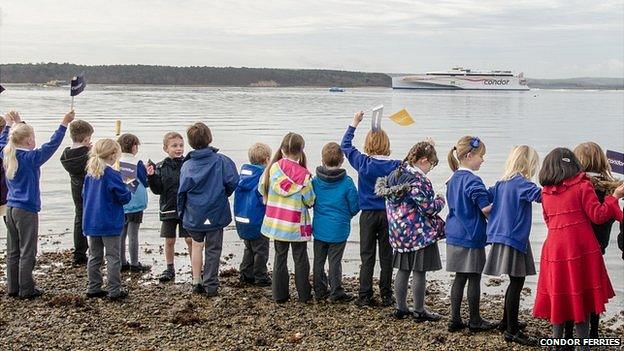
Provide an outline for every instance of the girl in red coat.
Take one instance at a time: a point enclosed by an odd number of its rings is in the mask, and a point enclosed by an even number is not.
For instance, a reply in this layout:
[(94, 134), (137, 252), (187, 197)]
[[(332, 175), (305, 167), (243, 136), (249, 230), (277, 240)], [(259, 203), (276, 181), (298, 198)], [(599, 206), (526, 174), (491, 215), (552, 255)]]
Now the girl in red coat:
[(617, 199), (624, 197), (624, 185), (616, 188), (613, 194), (605, 196), (603, 204), (599, 201), (591, 182), (581, 170), (580, 163), (572, 151), (566, 148), (557, 148), (547, 154), (538, 177), (543, 188), (542, 197), (543, 215), (549, 231), (542, 249), (536, 299), (533, 311), (535, 317), (549, 319), (553, 327), (553, 338), (562, 338), (564, 329), (563, 322), (573, 319), (578, 338), (587, 338), (589, 333), (589, 319), (591, 313), (600, 314), (604, 312), (607, 301), (615, 295), (606, 270), (599, 243), (593, 232), (591, 223), (601, 224), (614, 218), (621, 222), (623, 214), (618, 205)]

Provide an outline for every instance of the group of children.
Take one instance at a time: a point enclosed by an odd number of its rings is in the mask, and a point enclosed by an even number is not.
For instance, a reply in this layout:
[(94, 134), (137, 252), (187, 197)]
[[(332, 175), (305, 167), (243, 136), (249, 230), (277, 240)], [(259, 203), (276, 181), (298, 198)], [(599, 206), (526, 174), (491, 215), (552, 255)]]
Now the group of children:
[[(427, 175), (439, 162), (433, 140), (415, 143), (403, 160), (391, 159), (389, 137), (381, 128), (367, 132), (363, 153), (351, 144), (364, 113), (356, 113), (340, 144), (330, 142), (322, 148), (322, 163), (313, 174), (308, 171), (303, 136), (288, 132), (271, 158), (271, 148), (258, 142), (249, 149), (249, 162), (238, 171), (233, 161), (213, 147), (211, 128), (200, 122), (187, 128), (187, 141), (193, 150), (184, 157), (184, 138), (174, 131), (164, 135), (163, 150), (168, 155), (162, 162), (145, 164), (136, 158), (140, 141), (134, 134), (122, 134), (118, 140), (102, 139), (91, 145), (92, 126), (83, 120), (75, 120), (73, 110), (67, 114), (49, 142), (36, 149), (33, 129), (14, 112), (9, 112), (0, 139), (1, 155), (8, 188), (6, 205), (7, 241), (7, 291), (9, 295), (32, 299), (41, 295), (32, 277), (37, 247), (38, 213), (40, 209), (39, 169), (58, 149), (68, 125), (73, 144), (62, 152), (61, 162), (71, 177), (72, 196), (76, 209), (74, 225), (74, 264), (87, 264), (88, 278), (87, 296), (119, 300), (128, 296), (121, 286), (121, 270), (144, 272), (151, 269), (138, 261), (138, 232), (147, 203), (147, 188), (160, 197), (161, 237), (165, 238), (166, 270), (158, 277), (162, 282), (175, 279), (174, 250), (176, 235), (186, 240), (191, 260), (193, 292), (211, 297), (219, 294), (218, 272), (223, 240), (223, 230), (233, 219), (245, 246), (240, 271), (240, 282), (272, 287), (273, 299), (279, 304), (289, 300), (288, 250), (292, 249), (298, 301), (306, 303), (312, 299), (345, 302), (355, 299), (342, 288), (342, 258), (350, 231), (351, 219), (359, 212), (360, 258), (358, 306), (397, 306), (392, 315), (399, 319), (410, 316), (417, 322), (441, 320), (441, 316), (425, 307), (426, 273), (442, 269), (438, 241), (446, 239), (446, 270), (455, 273), (451, 289), (450, 333), (468, 327), (473, 333), (499, 328), (507, 341), (530, 345), (536, 341), (523, 332), (525, 325), (518, 320), (519, 300), (525, 277), (536, 273), (529, 237), (532, 220), (532, 203), (541, 201), (548, 234), (543, 246), (533, 315), (551, 321), (555, 337), (570, 336), (575, 325), (578, 337), (597, 336), (598, 317), (614, 293), (602, 258), (614, 220), (623, 221), (618, 199), (624, 197), (624, 185), (612, 178), (604, 153), (596, 143), (583, 143), (573, 151), (557, 147), (546, 156), (539, 171), (540, 188), (532, 180), (539, 168), (539, 157), (534, 149), (525, 145), (513, 147), (500, 181), (488, 189), (478, 175), (486, 150), (483, 140), (472, 136), (461, 137), (446, 157), (453, 174), (446, 183), (446, 197), (436, 194)], [(501, 323), (482, 319), (479, 311), (481, 275), (510, 275)], [(381, 271), (379, 280), (380, 302), (373, 297), (373, 273), (378, 250)], [(309, 280), (310, 266), (306, 243), (314, 238), (313, 285)], [(464, 324), (460, 312), (466, 284), (470, 320)], [(358, 188), (342, 167), (345, 157), (358, 174)], [(274, 263), (271, 278), (267, 271), (270, 238), (274, 241)], [(107, 290), (103, 290), (101, 267), (105, 256), (107, 264)], [(406, 305), (410, 275), (412, 279), (413, 310)], [(446, 205), (449, 213), (445, 221), (438, 215)], [(234, 194), (234, 216), (230, 211), (229, 197)], [(118, 163), (131, 171), (121, 176)], [(127, 237), (130, 261), (124, 256)], [(393, 268), (398, 270), (392, 289)], [(0, 201), (3, 193), (4, 179), (0, 183)], [(329, 275), (324, 269), (329, 260)], [(487, 255), (484, 247), (492, 245)]]

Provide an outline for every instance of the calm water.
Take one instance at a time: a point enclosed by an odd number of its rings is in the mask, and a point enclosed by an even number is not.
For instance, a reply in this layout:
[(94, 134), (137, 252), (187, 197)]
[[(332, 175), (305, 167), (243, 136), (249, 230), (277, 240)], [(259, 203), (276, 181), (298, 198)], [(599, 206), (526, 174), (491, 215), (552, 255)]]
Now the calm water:
[[(285, 132), (293, 131), (304, 135), (310, 170), (319, 164), (321, 146), (328, 141), (339, 142), (355, 111), (366, 110), (383, 103), (385, 116), (406, 107), (417, 122), (413, 126), (401, 127), (387, 119), (383, 119), (383, 127), (391, 137), (393, 156), (402, 159), (411, 145), (431, 135), (436, 141), (440, 158), (444, 160), (447, 152), (458, 138), (467, 134), (478, 135), (487, 145), (486, 160), (479, 173), (487, 185), (493, 184), (501, 174), (506, 156), (513, 145), (522, 143), (534, 146), (543, 158), (548, 151), (557, 146), (573, 147), (578, 143), (590, 140), (598, 142), (606, 149), (624, 150), (624, 91), (552, 91), (536, 90), (528, 92), (402, 91), (380, 88), (350, 89), (344, 93), (330, 93), (325, 89), (297, 88), (231, 88), (144, 86), (92, 86), (75, 100), (77, 117), (88, 120), (95, 126), (94, 140), (105, 137), (114, 137), (114, 120), (122, 119), (122, 131), (135, 133), (142, 142), (139, 157), (159, 161), (165, 156), (162, 151), (162, 134), (173, 130), (184, 134), (185, 127), (194, 121), (203, 121), (212, 128), (215, 146), (230, 157), (239, 165), (246, 161), (247, 148), (258, 140), (277, 148)], [(71, 235), (66, 235), (72, 226), (73, 206), (69, 189), (69, 177), (59, 163), (60, 151), (43, 167), (41, 181), (43, 210), (40, 215), (41, 250), (52, 250), (71, 245)], [(0, 98), (0, 111), (19, 110), (22, 118), (35, 126), (38, 143), (48, 139), (69, 106), (68, 89), (9, 86)], [(616, 242), (617, 230), (615, 226), (605, 259), (618, 296), (608, 304), (609, 315), (624, 310), (624, 266)], [(142, 248), (151, 248), (156, 255), (162, 242), (158, 237), (158, 200), (151, 195), (140, 237)], [(354, 220), (345, 258), (345, 274), (357, 273), (359, 261), (357, 220)], [(541, 208), (536, 204), (531, 237), (535, 258), (538, 262), (546, 230), (541, 215)], [(242, 249), (235, 232), (228, 232), (223, 255), (234, 253), (231, 264), (238, 263)], [(444, 161), (429, 175), (437, 191), (444, 192), (444, 183), (451, 173)], [(361, 147), (371, 119), (365, 119), (353, 143)], [(142, 250), (143, 262), (163, 265), (161, 255), (147, 256)], [(526, 286), (535, 289), (536, 276), (528, 278)], [(448, 273), (441, 271), (433, 275), (439, 278), (449, 278)], [(4, 246), (5, 228), (0, 230), (0, 244)], [(349, 175), (356, 179), (356, 173), (346, 164)], [(71, 144), (68, 135), (63, 146)], [(531, 306), (531, 298), (524, 303)], [(501, 287), (492, 289), (500, 293)]]

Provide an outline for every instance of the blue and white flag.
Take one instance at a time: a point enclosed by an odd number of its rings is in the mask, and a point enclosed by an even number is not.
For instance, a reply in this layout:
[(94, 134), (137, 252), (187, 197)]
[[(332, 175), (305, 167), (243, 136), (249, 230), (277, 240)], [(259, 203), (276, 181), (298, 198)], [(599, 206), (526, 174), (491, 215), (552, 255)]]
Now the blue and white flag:
[(84, 90), (86, 86), (86, 82), (84, 78), (84, 72), (79, 75), (72, 78), (71, 83), (70, 92), (70, 96), (75, 96), (79, 94)]

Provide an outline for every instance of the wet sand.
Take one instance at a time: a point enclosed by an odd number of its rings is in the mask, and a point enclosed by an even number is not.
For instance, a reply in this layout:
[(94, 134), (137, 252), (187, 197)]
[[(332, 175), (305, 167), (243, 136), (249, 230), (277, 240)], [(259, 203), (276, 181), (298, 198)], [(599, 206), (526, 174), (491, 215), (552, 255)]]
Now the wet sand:
[[(291, 286), (291, 301), (282, 305), (272, 302), (270, 289), (239, 284), (237, 270), (229, 262), (229, 255), (222, 256), (221, 289), (218, 297), (208, 298), (192, 294), (188, 283), (179, 278), (177, 283), (161, 284), (153, 277), (157, 274), (123, 274), (123, 283), (131, 295), (124, 302), (110, 302), (105, 299), (84, 299), (87, 280), (85, 267), (71, 267), (71, 252), (65, 251), (43, 253), (39, 256), (36, 271), (37, 284), (46, 292), (42, 298), (32, 301), (27, 301), (10, 298), (4, 294), (4, 283), (0, 288), (0, 350), (40, 350), (45, 349), (74, 350), (181, 350), (197, 349), (222, 350), (383, 350), (402, 349), (437, 350), (518, 350), (529, 349), (513, 344), (507, 344), (497, 331), (475, 334), (465, 331), (451, 334), (446, 331), (449, 307), (446, 281), (431, 280), (427, 288), (426, 304), (430, 309), (443, 315), (442, 321), (435, 323), (415, 323), (410, 319), (397, 321), (390, 317), (393, 308), (359, 308), (352, 303), (342, 304), (315, 302), (304, 304), (297, 302), (295, 288)], [(481, 312), (484, 317), (496, 320), (501, 317), (503, 295), (486, 293), (482, 295)], [(520, 318), (528, 323), (527, 332), (537, 337), (547, 337), (551, 331), (547, 321), (530, 318), (530, 310), (522, 309)], [(603, 321), (601, 331), (603, 336), (615, 337), (624, 335), (624, 313)], [(346, 277), (344, 286), (348, 292), (357, 293), (357, 278)], [(485, 279), (486, 284), (503, 284), (497, 279)], [(0, 275), (4, 275), (4, 258), (0, 258)], [(464, 319), (467, 320), (467, 305), (463, 304)], [(523, 298), (531, 293), (525, 289)]]

